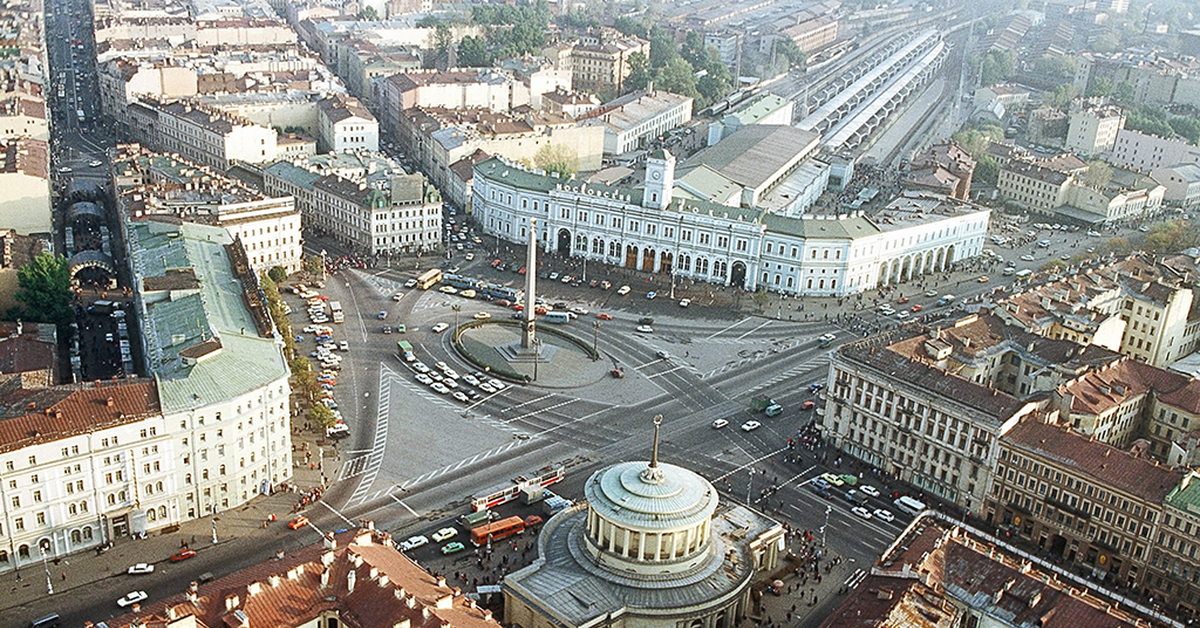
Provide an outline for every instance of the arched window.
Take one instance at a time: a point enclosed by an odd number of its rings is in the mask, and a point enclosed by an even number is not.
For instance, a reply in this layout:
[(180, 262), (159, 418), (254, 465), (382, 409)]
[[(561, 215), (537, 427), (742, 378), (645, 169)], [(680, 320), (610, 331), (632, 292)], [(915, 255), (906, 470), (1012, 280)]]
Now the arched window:
[(88, 503), (86, 500), (82, 500), (79, 505), (82, 512), (88, 512)]
[(144, 492), (147, 495), (151, 495), (155, 492), (154, 491), (153, 485), (149, 484), (148, 483), (145, 487)]
[(167, 509), (165, 505), (158, 507), (158, 509), (160, 518), (165, 519), (167, 516)]
[(225, 475), (226, 473), (226, 469), (225, 465), (221, 464), (219, 468), (219, 475)]
[(70, 537), (73, 544), (80, 544), (82, 541), (82, 535), (80, 530), (76, 529), (71, 531)]
[(29, 545), (21, 545), (18, 549), (18, 555), (19, 559), (28, 559), (30, 556)]
[(185, 484), (191, 484), (192, 482), (192, 475), (189, 473), (185, 475)]
[(115, 505), (116, 503), (116, 495), (114, 494), (110, 494), (107, 496), (107, 500), (109, 504), (110, 505)]
[(84, 540), (91, 540), (93, 537), (93, 529), (89, 526), (84, 528), (83, 529), (83, 536)]
[(76, 504), (73, 503), (68, 505), (68, 511), (69, 515), (73, 516), (77, 514), (77, 508)]
[(157, 515), (155, 509), (151, 508), (146, 513), (148, 520), (152, 521), (156, 521)]
[(0, 550), (0, 564), (7, 564), (9, 561), (9, 556), (8, 551)]
[(202, 472), (202, 479), (204, 480), (208, 480), (209, 478), (209, 474), (208, 469), (203, 469)]
[(162, 481), (158, 481), (155, 485), (156, 491), (161, 492), (163, 491), (163, 483)]

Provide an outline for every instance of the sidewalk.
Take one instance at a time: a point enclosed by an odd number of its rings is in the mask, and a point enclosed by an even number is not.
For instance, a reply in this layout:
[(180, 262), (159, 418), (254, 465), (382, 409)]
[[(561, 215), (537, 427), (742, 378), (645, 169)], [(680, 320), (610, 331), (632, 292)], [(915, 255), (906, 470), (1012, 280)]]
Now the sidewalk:
[(752, 594), (752, 603), (746, 618), (739, 624), (739, 628), (762, 626), (794, 628), (819, 625), (842, 599), (843, 586), (858, 570), (870, 567), (840, 558), (831, 548), (825, 548), (819, 561), (808, 558), (808, 552), (820, 549), (817, 540), (805, 541), (802, 532), (794, 531), (788, 534), (787, 548), (791, 561), (781, 560), (780, 570), (789, 569), (780, 580), (784, 584), (777, 595), (764, 585), (756, 588)]
[[(270, 495), (256, 497), (240, 507), (218, 513), (215, 518), (203, 517), (181, 523), (178, 530), (171, 532), (152, 531), (143, 539), (124, 537), (115, 539), (113, 548), (99, 555), (91, 548), (58, 559), (47, 559), (45, 571), (39, 564), (24, 565), (19, 571), (9, 571), (0, 576), (0, 591), (5, 592), (0, 610), (27, 605), (46, 596), (46, 570), (50, 572), (55, 597), (67, 596), (73, 590), (91, 586), (111, 577), (125, 574), (127, 569), (136, 563), (145, 562), (158, 566), (168, 563), (169, 557), (182, 549), (184, 543), (198, 553), (195, 562), (211, 549), (235, 546), (242, 540), (273, 538), (294, 517), (293, 510), (306, 488), (321, 486), (321, 472), (304, 463), (306, 442), (316, 458), (316, 434), (292, 434), (294, 467), (291, 485), (299, 487), (298, 492), (278, 491)], [(327, 442), (324, 448), (326, 476), (335, 474), (337, 450)], [(272, 513), (278, 519), (264, 529), (263, 524)], [(213, 545), (214, 521), (218, 544)], [(198, 569), (195, 576), (208, 569)]]

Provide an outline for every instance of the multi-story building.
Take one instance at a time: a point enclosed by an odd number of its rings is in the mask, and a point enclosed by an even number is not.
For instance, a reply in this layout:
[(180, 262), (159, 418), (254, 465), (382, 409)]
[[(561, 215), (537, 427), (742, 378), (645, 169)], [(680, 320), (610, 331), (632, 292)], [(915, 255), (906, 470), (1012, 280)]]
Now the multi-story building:
[(5, 192), (0, 198), (0, 224), (22, 235), (50, 235), (52, 227), (52, 210), (50, 178), (51, 159), (49, 142), (28, 137), (0, 140), (0, 186)]
[(983, 506), (997, 464), (1001, 439), (1024, 418), (1045, 412), (1046, 401), (1029, 396), (1036, 391), (1051, 389), (1096, 362), (1107, 363), (1120, 357), (1101, 348), (1083, 350), (1070, 341), (1044, 339), (1006, 326), (994, 316), (972, 315), (929, 330), (903, 330), (849, 343), (833, 352), (823, 426), (827, 440), (841, 450), (935, 496), (975, 512)]
[(323, 542), (305, 545), (267, 564), (255, 565), (209, 583), (195, 584), (172, 596), (142, 606), (140, 612), (126, 614), (105, 622), (114, 628), (185, 625), (200, 628), (217, 628), (243, 617), (277, 628), (323, 628), (346, 625), (424, 628), (501, 628), (490, 612), (444, 577), (432, 575), (396, 549), (389, 534), (375, 530), (371, 521), (363, 528), (327, 536)]
[(374, 152), (379, 151), (379, 122), (355, 97), (343, 95), (333, 95), (318, 101), (318, 149), (322, 152), (343, 152), (364, 150)]
[(1193, 290), (1180, 273), (1157, 260), (1140, 256), (1132, 256), (1109, 265), (1070, 275), (1061, 280), (1040, 285), (999, 302), (995, 311), (1005, 321), (1039, 335), (1106, 347), (1153, 366), (1163, 368), (1195, 350), (1200, 330), (1200, 313), (1192, 314)]
[(600, 169), (604, 150), (605, 132), (602, 127), (583, 124), (567, 116), (553, 114), (543, 111), (519, 115), (496, 112), (486, 109), (433, 109), (415, 108), (404, 111), (400, 124), (394, 131), (408, 156), (440, 188), (450, 187), (451, 165), (481, 149), (486, 153), (537, 165), (545, 155), (559, 155), (569, 162), (568, 167), (576, 171), (592, 171)]
[(497, 112), (508, 112), (519, 106), (531, 104), (529, 88), (509, 74), (493, 68), (475, 69), (455, 69), (444, 71), (415, 69), (382, 78), (373, 84), (373, 100), (387, 129), (397, 128), (406, 110), (416, 107), (431, 109), (487, 109)]
[(4, 481), (0, 489), (0, 570), (12, 569), (47, 558), (57, 558), (115, 538), (154, 529), (184, 520), (177, 501), (176, 447), (162, 413), (156, 383), (149, 381), (133, 384), (52, 388), (50, 379), (33, 372), (6, 375), (9, 406), (17, 409), (0, 419), (0, 467), (4, 469)]
[(1169, 595), (1153, 572), (1163, 573), (1165, 562), (1186, 558), (1186, 551), (1155, 542), (1165, 536), (1164, 500), (1180, 486), (1185, 473), (1106, 443), (1083, 436), (1071, 429), (1034, 420), (1022, 421), (1002, 439), (994, 481), (983, 509), (987, 521), (1006, 528), (1038, 545), (1044, 553), (1076, 567), (1090, 570), (1092, 576), (1152, 595), (1167, 607), (1189, 598), (1194, 607), (1200, 587), (1189, 581)]
[(650, 142), (671, 130), (691, 122), (693, 98), (658, 90), (648, 90), (625, 95), (585, 114), (585, 124), (599, 124), (604, 130), (604, 155), (620, 155), (645, 146)]
[[(708, 162), (704, 152), (688, 160), (689, 173), (677, 181), (673, 156), (659, 149), (647, 158), (647, 175), (641, 187), (585, 183), (530, 169), (495, 157), (477, 164), (473, 180), (472, 210), (486, 233), (515, 242), (524, 242), (530, 218), (538, 218), (539, 242), (543, 250), (616, 266), (754, 290), (761, 288), (784, 293), (841, 296), (912, 279), (980, 253), (990, 211), (942, 197), (915, 195), (895, 199), (868, 217), (865, 213), (821, 215), (787, 211), (792, 190), (779, 183), (814, 163), (801, 157), (815, 146), (816, 136), (793, 128), (750, 126), (738, 133), (750, 133), (745, 142), (734, 136), (736, 149), (717, 145)], [(758, 200), (781, 211), (771, 211), (750, 203)], [(703, 186), (709, 178), (717, 184)]]
[(611, 28), (603, 28), (586, 33), (571, 45), (567, 58), (570, 67), (559, 69), (568, 69), (572, 70), (574, 87), (581, 90), (587, 90), (612, 96), (622, 93), (625, 88), (625, 80), (631, 72), (630, 58), (635, 53), (640, 53), (648, 59), (650, 55), (650, 43), (635, 36), (625, 35)]
[(123, 236), (136, 287), (132, 294), (142, 327), (142, 370), (154, 377), (161, 408), (163, 431), (171, 441), (159, 454), (172, 459), (173, 487), (166, 492), (168, 522), (206, 516), (236, 507), (291, 478), (289, 368), (254, 271), (241, 245), (224, 228), (179, 221), (175, 218), (152, 216), (126, 222)]
[(223, 173), (236, 161), (259, 163), (274, 161), (277, 153), (277, 131), (215, 110), (179, 101), (163, 103), (147, 98), (142, 98), (137, 102), (129, 105), (130, 130), (133, 137), (139, 142), (161, 152), (176, 153), (190, 161), (215, 168)]
[(1200, 164), (1194, 163), (1182, 163), (1158, 168), (1151, 172), (1151, 177), (1165, 187), (1163, 201), (1175, 207), (1190, 208), (1200, 205)]
[(905, 180), (908, 186), (933, 190), (963, 201), (969, 200), (971, 183), (976, 162), (968, 153), (952, 142), (934, 144), (925, 152), (913, 159)]
[(1113, 149), (1119, 131), (1124, 128), (1125, 117), (1122, 111), (1117, 107), (1094, 108), (1085, 108), (1081, 107), (1071, 110), (1068, 131), (1064, 146), (1067, 150), (1089, 155), (1099, 154)]
[(404, 252), (427, 252), (440, 249), (442, 224), (441, 195), (421, 174), (406, 174), (398, 168), (357, 172), (330, 167), (326, 162), (301, 162), (297, 164), (280, 161), (263, 169), (264, 188), (268, 194), (293, 196), (303, 216), (306, 227), (327, 233), (352, 250), (370, 255)]
[(1117, 167), (1133, 169), (1145, 173), (1149, 173), (1159, 168), (1184, 163), (1200, 163), (1200, 148), (1180, 139), (1167, 139), (1130, 129), (1122, 129), (1117, 135), (1112, 155), (1110, 159), (1111, 163)]
[(11, 93), (0, 97), (0, 139), (28, 138), (43, 141), (49, 141), (49, 127), (46, 117), (46, 104), (41, 98), (37, 98), (33, 94)]
[(711, 146), (745, 126), (754, 124), (769, 125), (791, 125), (794, 112), (795, 102), (772, 93), (764, 93), (748, 100), (709, 125), (707, 144)]
[[(799, 22), (780, 31), (779, 35), (792, 40), (800, 50), (806, 53), (811, 53), (836, 41), (838, 33), (838, 21), (827, 15), (819, 15)], [(765, 42), (771, 38), (764, 38)]]
[(280, 265), (290, 273), (300, 271), (302, 260), (301, 214), (291, 196), (271, 197), (249, 187), (240, 181), (169, 155), (152, 153), (136, 145), (119, 145), (113, 157), (114, 186), (121, 215), (127, 220), (138, 220), (150, 215), (170, 215), (186, 221), (223, 227), (242, 243), (251, 265), (259, 272)]
[(1030, 162), (1014, 161), (1001, 167), (999, 171), (997, 186), (999, 194), (1032, 210), (1048, 214), (1065, 204), (1070, 185), (1074, 179), (1072, 175)]

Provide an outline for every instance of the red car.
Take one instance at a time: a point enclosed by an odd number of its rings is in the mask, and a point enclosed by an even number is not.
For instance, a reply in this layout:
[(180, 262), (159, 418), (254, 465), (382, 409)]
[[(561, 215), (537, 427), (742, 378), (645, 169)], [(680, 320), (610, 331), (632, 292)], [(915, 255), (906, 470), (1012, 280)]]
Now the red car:
[(903, 297), (903, 296), (898, 299), (897, 303), (902, 304), (908, 303), (910, 299), (907, 297)]
[(920, 304), (915, 304), (910, 308), (912, 312), (918, 312), (923, 310), (923, 306)]
[(613, 320), (613, 316), (607, 313), (601, 313), (597, 314), (597, 319), (609, 321)]
[(524, 524), (526, 528), (532, 528), (541, 524), (543, 520), (540, 516), (536, 515), (530, 515), (524, 519)]
[(542, 315), (548, 314), (547, 313), (552, 310), (550, 310), (546, 308), (541, 306), (537, 306), (536, 308), (535, 306), (535, 314)]
[(524, 266), (522, 266), (517, 272), (522, 275), (526, 274), (526, 267)]
[(524, 310), (524, 305), (522, 304), (515, 304), (514, 306), (513, 304), (513, 309), (518, 312), (520, 312)]
[(803, 402), (802, 406), (802, 410), (812, 410), (815, 406), (815, 402), (808, 400)]
[(193, 550), (189, 549), (185, 549), (171, 556), (169, 560), (172, 562), (179, 562), (194, 557), (197, 553)]
[(294, 530), (298, 529), (308, 524), (309, 520), (304, 516), (300, 516), (288, 523), (288, 527)]

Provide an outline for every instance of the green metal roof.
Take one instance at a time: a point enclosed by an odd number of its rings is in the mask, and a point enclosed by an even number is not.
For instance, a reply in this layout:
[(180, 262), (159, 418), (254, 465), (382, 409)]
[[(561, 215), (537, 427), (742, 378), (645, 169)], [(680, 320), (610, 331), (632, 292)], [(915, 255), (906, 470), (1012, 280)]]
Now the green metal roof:
[(1164, 502), (1181, 511), (1185, 511), (1195, 516), (1200, 516), (1200, 481), (1200, 475), (1192, 472), (1164, 498)]
[[(281, 345), (273, 338), (259, 337), (252, 317), (243, 300), (241, 282), (235, 278), (225, 247), (233, 241), (226, 229), (189, 223), (179, 224), (151, 220), (128, 223), (127, 230), (135, 273), (138, 278), (162, 276), (170, 269), (192, 268), (199, 283), (199, 291), (181, 291), (163, 299), (146, 301), (145, 329), (149, 367), (157, 381), (163, 410), (169, 412), (193, 409), (253, 391), (288, 375)], [(214, 341), (219, 340), (220, 348), (194, 360), (185, 360), (180, 353)]]
[(802, 238), (825, 239), (851, 239), (875, 235), (882, 231), (870, 220), (861, 216), (821, 219), (810, 216), (797, 218), (778, 214), (766, 213), (763, 219), (768, 231)]

